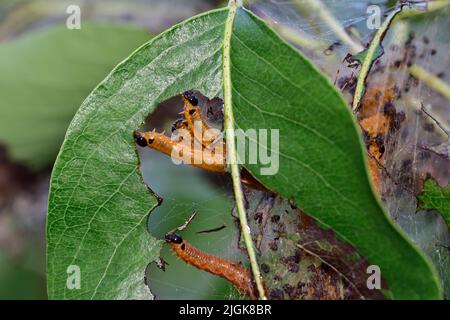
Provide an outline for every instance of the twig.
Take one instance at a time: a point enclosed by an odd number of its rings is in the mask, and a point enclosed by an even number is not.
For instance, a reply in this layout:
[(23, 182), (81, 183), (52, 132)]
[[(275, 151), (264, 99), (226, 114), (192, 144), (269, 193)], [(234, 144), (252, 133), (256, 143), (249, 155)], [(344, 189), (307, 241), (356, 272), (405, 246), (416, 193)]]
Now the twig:
[(196, 216), (197, 212), (195, 211), (193, 211), (188, 219), (180, 226), (168, 232), (167, 234), (173, 234), (178, 231), (181, 231), (187, 228), (188, 226)]
[(215, 232), (219, 231), (227, 227), (225, 226), (227, 225), (222, 225), (222, 226), (210, 229), (199, 231), (195, 232), (198, 234), (208, 233)]
[(233, 24), (237, 9), (239, 5), (236, 1), (230, 0), (229, 5), (229, 12), (225, 27), (223, 49), (223, 80), (224, 102), (224, 117), (225, 131), (227, 135), (226, 144), (227, 142), (227, 160), (230, 168), (237, 209), (241, 226), (241, 230), (247, 250), (252, 271), (259, 295), (260, 299), (266, 299), (265, 292), (262, 282), (262, 279), (257, 260), (244, 205), (244, 198), (241, 184), (239, 167), (236, 161), (237, 157), (234, 136), (234, 120), (232, 104), (232, 99), (231, 64), (230, 49)]
[(432, 115), (427, 111), (426, 112), (425, 107), (421, 102), (421, 111), (424, 113), (433, 120), (440, 129), (449, 137), (450, 137), (450, 134), (448, 130)]

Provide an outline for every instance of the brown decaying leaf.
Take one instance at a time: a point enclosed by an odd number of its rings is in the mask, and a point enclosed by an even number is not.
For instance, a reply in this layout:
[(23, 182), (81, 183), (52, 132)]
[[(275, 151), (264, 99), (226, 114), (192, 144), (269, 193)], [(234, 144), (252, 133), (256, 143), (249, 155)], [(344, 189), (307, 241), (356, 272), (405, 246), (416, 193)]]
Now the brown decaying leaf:
[[(253, 239), (259, 254), (259, 261), (269, 299), (316, 299), (320, 300), (353, 299), (385, 299), (380, 290), (371, 290), (367, 288), (367, 268), (369, 264), (357, 251), (353, 246), (337, 239), (333, 231), (324, 229), (317, 222), (287, 200), (275, 195), (262, 191), (245, 188), (247, 203), (247, 212)], [(387, 285), (382, 279), (382, 288), (386, 289)]]

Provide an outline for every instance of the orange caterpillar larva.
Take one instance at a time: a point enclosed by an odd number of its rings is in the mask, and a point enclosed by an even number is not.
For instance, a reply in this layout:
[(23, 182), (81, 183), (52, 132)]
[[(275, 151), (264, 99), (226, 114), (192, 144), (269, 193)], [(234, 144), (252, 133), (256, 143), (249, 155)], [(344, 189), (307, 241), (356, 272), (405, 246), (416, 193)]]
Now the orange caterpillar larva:
[(174, 233), (170, 233), (165, 236), (166, 242), (170, 245), (174, 254), (188, 264), (195, 266), (197, 268), (221, 277), (224, 278), (233, 283), (240, 293), (247, 295), (253, 299), (257, 299), (257, 293), (253, 281), (251, 271), (239, 264), (226, 259), (209, 254), (202, 251), (189, 244), (180, 236)]
[[(222, 140), (215, 141), (220, 137), (217, 135), (196, 137), (198, 132), (205, 133), (209, 132), (210, 128), (201, 115), (201, 110), (198, 106), (199, 101), (196, 95), (193, 91), (187, 91), (182, 94), (184, 105), (183, 112), (184, 118), (176, 120), (172, 127), (172, 131), (180, 129), (187, 130), (193, 141), (195, 140), (200, 143), (200, 148), (195, 147), (195, 145), (183, 149), (179, 152), (172, 152), (181, 141), (173, 140), (162, 133), (158, 133), (154, 131), (146, 132), (134, 131), (134, 139), (137, 144), (142, 147), (149, 147), (165, 154), (170, 157), (174, 157), (183, 161), (188, 158), (188, 163), (197, 167), (210, 171), (218, 173), (226, 173), (226, 142)], [(252, 176), (247, 170), (243, 169), (241, 173), (241, 181), (246, 185), (256, 189), (270, 191)], [(214, 156), (208, 152), (204, 152), (211, 146), (217, 143), (219, 153), (215, 153), (215, 148), (212, 149)], [(204, 161), (195, 162), (195, 159), (201, 159)]]
[(196, 163), (194, 159), (204, 159), (209, 155), (201, 149), (192, 148), (187, 146), (179, 149), (179, 152), (172, 152), (177, 145), (182, 146), (180, 141), (175, 141), (161, 133), (153, 132), (155, 131), (140, 133), (142, 132), (134, 131), (134, 139), (139, 146), (146, 147), (146, 146), (163, 153), (170, 157), (173, 157), (183, 161), (188, 158), (188, 163), (200, 168), (213, 172), (224, 173), (226, 172), (226, 164), (223, 156), (217, 161), (214, 159), (208, 159), (208, 161), (203, 161)]
[[(218, 137), (217, 135), (211, 134), (210, 129), (211, 129), (202, 116), (200, 107), (198, 105), (198, 100), (193, 91), (187, 91), (182, 94), (182, 98), (184, 103), (183, 114), (187, 124), (187, 127), (193, 137), (197, 138), (196, 132), (201, 132), (203, 133), (200, 139), (203, 147), (207, 147), (215, 141)], [(226, 142), (222, 141), (223, 146), (225, 149), (225, 143)], [(209, 133), (208, 137), (205, 135)]]

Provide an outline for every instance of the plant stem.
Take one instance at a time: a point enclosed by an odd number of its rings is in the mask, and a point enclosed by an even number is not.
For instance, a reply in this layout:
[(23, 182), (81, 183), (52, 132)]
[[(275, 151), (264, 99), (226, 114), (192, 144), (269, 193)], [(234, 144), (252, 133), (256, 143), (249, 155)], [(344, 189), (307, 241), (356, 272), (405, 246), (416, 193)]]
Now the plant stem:
[(231, 75), (230, 46), (233, 24), (237, 9), (239, 5), (236, 1), (230, 0), (229, 5), (229, 12), (225, 28), (223, 50), (223, 79), (224, 101), (224, 114), (227, 150), (227, 160), (230, 168), (234, 191), (235, 199), (243, 237), (248, 254), (254, 278), (258, 291), (260, 299), (266, 299), (261, 276), (252, 239), (244, 205), (244, 197), (241, 184), (239, 167), (236, 160), (237, 158), (234, 136), (234, 119), (232, 105), (232, 88)]
[(418, 79), (422, 81), (428, 86), (445, 97), (450, 100), (450, 86), (437, 77), (433, 74), (427, 71), (418, 65), (414, 64), (408, 69), (411, 75)]
[(434, 1), (429, 1), (427, 4), (427, 9), (426, 11), (418, 10), (410, 10), (403, 12), (402, 13), (399, 17), (401, 19), (419, 15), (423, 14), (428, 13), (442, 9), (450, 5), (450, 0), (436, 0)]
[(295, 0), (294, 4), (301, 7), (307, 6), (308, 8), (316, 11), (321, 19), (334, 31), (337, 36), (343, 43), (347, 45), (352, 53), (357, 53), (363, 50), (364, 48), (362, 45), (356, 42), (352, 39), (333, 15), (320, 0)]
[(369, 46), (363, 62), (362, 63), (360, 72), (358, 76), (352, 107), (353, 111), (356, 111), (359, 105), (365, 90), (365, 81), (373, 63), (376, 50), (380, 45), (387, 31), (393, 20), (400, 11), (401, 13), (402, 7), (401, 7), (394, 11), (385, 19), (380, 27), (376, 33)]
[(327, 43), (315, 39), (311, 37), (305, 33), (298, 30), (295, 30), (285, 25), (278, 25), (268, 20), (268, 24), (280, 34), (284, 38), (288, 41), (303, 48), (314, 50), (325, 50), (327, 47)]

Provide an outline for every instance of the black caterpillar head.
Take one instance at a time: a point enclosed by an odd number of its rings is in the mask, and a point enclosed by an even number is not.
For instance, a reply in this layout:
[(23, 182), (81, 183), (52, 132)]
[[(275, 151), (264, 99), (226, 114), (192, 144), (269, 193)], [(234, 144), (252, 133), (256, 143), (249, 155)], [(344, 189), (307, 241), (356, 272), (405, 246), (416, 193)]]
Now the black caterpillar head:
[(166, 234), (165, 239), (166, 242), (171, 243), (179, 244), (183, 242), (183, 240), (181, 236), (177, 234), (173, 233), (169, 233), (171, 234)]
[(137, 131), (135, 131), (134, 134), (134, 139), (137, 144), (142, 147), (146, 147), (147, 145), (147, 140), (143, 137), (141, 133)]
[(197, 106), (199, 102), (198, 103), (198, 99), (193, 91), (186, 91), (183, 93), (183, 97), (190, 102), (193, 106)]

